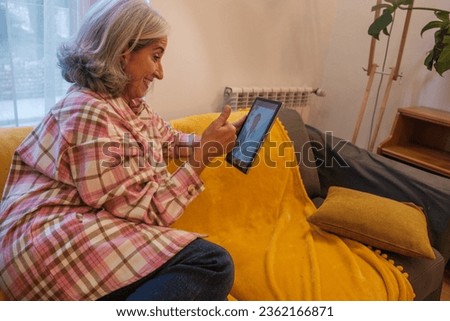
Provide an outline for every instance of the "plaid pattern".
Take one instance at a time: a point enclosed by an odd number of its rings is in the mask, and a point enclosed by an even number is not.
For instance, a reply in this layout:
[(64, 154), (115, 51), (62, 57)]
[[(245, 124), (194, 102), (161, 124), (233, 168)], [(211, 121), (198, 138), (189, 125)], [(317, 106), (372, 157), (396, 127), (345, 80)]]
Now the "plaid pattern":
[(156, 114), (152, 112), (143, 100), (133, 101), (131, 108), (121, 99), (100, 96), (88, 90), (73, 87), (62, 101), (53, 108), (42, 122), (25, 140), (16, 151), (0, 208), (0, 287), (11, 299), (34, 300), (93, 300), (142, 278), (163, 264), (198, 236), (192, 233), (173, 229), (169, 227), (182, 213), (185, 208), (205, 187), (189, 165), (185, 164), (172, 174), (167, 171), (165, 159), (174, 153), (177, 143), (188, 141), (188, 135), (176, 132)]

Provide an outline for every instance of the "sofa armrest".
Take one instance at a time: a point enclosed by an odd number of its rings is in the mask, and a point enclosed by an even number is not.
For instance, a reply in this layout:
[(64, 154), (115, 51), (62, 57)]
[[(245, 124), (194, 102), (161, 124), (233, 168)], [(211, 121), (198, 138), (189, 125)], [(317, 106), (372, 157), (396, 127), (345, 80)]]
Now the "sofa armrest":
[(295, 110), (286, 108), (282, 108), (278, 115), (279, 119), (282, 123), (287, 132), (289, 137), (292, 141), (294, 148), (296, 157), (299, 164), (299, 168), (303, 183), (307, 192), (309, 197), (313, 199), (320, 196), (320, 184), (318, 174), (315, 165), (315, 161), (313, 152), (309, 142), (309, 136), (304, 123), (299, 113)]
[(0, 153), (0, 202), (4, 188), (10, 169), (12, 159), (15, 151), (18, 146), (31, 131), (34, 127), (28, 126), (25, 127), (0, 128), (0, 135), (1, 139), (0, 148), (1, 152)]
[(324, 133), (317, 129), (306, 125), (315, 157), (320, 181), (322, 198), (326, 196), (328, 188), (333, 185), (350, 188), (404, 202), (412, 202), (423, 208), (427, 217), (431, 244), (443, 255), (446, 264), (450, 257), (450, 179), (430, 173), (367, 151), (345, 140), (333, 136), (329, 133)]

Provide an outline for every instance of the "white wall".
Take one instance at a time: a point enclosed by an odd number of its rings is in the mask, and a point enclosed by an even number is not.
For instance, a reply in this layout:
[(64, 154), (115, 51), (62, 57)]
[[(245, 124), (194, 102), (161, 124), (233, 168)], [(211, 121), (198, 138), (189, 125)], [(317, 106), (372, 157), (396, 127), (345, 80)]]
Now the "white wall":
[(319, 86), (322, 79), (323, 63), (329, 42), (331, 25), (335, 12), (335, 0), (153, 0), (152, 5), (171, 23), (171, 31), (167, 53), (164, 57), (165, 79), (157, 83), (149, 98), (152, 107), (167, 119), (175, 118), (195, 113), (218, 111), (223, 105), (223, 90), (227, 86)]
[[(367, 67), (370, 44), (370, 39), (366, 32), (373, 18), (371, 8), (375, 1), (369, 1), (339, 0), (327, 55), (324, 61), (325, 69), (322, 80), (322, 86), (327, 90), (328, 96), (319, 101), (317, 108), (311, 111), (310, 123), (320, 129), (333, 131), (335, 135), (351, 140), (356, 120), (364, 94), (368, 77), (362, 69)], [(379, 132), (376, 146), (389, 135), (395, 116), (398, 107), (411, 106), (427, 106), (450, 111), (450, 71), (444, 74), (444, 78), (433, 72), (428, 71), (423, 64), (426, 52), (432, 48), (434, 31), (427, 31), (421, 39), (420, 31), (424, 25), (434, 17), (433, 12), (414, 11), (412, 17), (400, 71), (403, 77), (394, 82), (391, 91)], [(388, 77), (384, 76), (376, 111), (375, 108), (375, 97), (381, 76), (376, 76), (357, 142), (362, 147), (368, 147), (372, 116), (378, 114)], [(405, 12), (398, 12), (392, 33), (390, 48), (385, 70), (388, 74), (395, 64), (405, 16)], [(415, 6), (428, 6), (442, 8), (449, 8), (448, 0), (415, 0)], [(381, 71), (387, 40), (385, 36), (377, 43), (375, 63), (379, 65)]]
[[(149, 98), (152, 107), (168, 120), (196, 113), (216, 111), (222, 107), (224, 86), (302, 86), (323, 87), (327, 92), (327, 97), (315, 99), (307, 122), (323, 130), (333, 131), (336, 136), (351, 139), (368, 77), (362, 68), (367, 67), (370, 41), (366, 31), (374, 17), (371, 8), (376, 0), (152, 0), (153, 4), (169, 22), (172, 27), (168, 49), (163, 61), (165, 69), (165, 79), (157, 83)], [(421, 39), (419, 30), (433, 17), (432, 13), (415, 11), (413, 15), (402, 63), (401, 72), (403, 77), (394, 82), (378, 138), (378, 142), (388, 136), (398, 107), (416, 105), (421, 105), (450, 110), (450, 71), (442, 78), (437, 73), (427, 71), (423, 64), (426, 51), (432, 48), (433, 31), (429, 31)], [(367, 147), (371, 120), (374, 111), (375, 95), (379, 80), (379, 75), (375, 80), (357, 143), (362, 146)], [(397, 16), (385, 72), (394, 65), (404, 18), (404, 12)], [(416, 0), (416, 5), (434, 6), (444, 8), (448, 7), (448, 0)], [(375, 62), (382, 66), (386, 38), (378, 42)], [(384, 93), (382, 88), (379, 100), (379, 106)]]

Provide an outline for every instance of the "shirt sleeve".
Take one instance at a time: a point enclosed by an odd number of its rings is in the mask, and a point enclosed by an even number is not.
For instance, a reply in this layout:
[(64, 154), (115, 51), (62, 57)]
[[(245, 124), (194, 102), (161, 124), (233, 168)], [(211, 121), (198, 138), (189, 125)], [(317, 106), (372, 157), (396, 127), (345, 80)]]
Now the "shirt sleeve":
[(177, 130), (172, 127), (169, 123), (165, 121), (157, 114), (150, 111), (152, 114), (152, 125), (157, 127), (162, 135), (162, 139), (166, 142), (163, 147), (164, 149), (164, 156), (167, 158), (175, 158), (180, 156), (178, 155), (185, 155), (189, 153), (188, 149), (190, 149), (194, 146), (199, 144), (201, 136), (194, 133), (185, 133)]
[(181, 166), (172, 174), (168, 172), (165, 163), (152, 162), (152, 149), (143, 152), (135, 146), (126, 146), (132, 142), (119, 142), (106, 139), (98, 139), (74, 146), (68, 149), (65, 156), (69, 165), (72, 178), (80, 196), (85, 203), (95, 208), (103, 208), (118, 217), (152, 225), (169, 226), (180, 216), (186, 207), (204, 188), (203, 183), (190, 165), (186, 163)]

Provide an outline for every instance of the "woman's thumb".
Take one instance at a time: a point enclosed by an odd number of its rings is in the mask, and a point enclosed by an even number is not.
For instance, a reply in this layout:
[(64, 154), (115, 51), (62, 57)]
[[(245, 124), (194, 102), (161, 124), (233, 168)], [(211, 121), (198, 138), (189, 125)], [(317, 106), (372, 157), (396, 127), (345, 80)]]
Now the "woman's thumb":
[(218, 122), (219, 125), (224, 125), (227, 121), (228, 119), (231, 114), (231, 107), (228, 105), (227, 105), (223, 108), (222, 112), (217, 119), (216, 122)]

